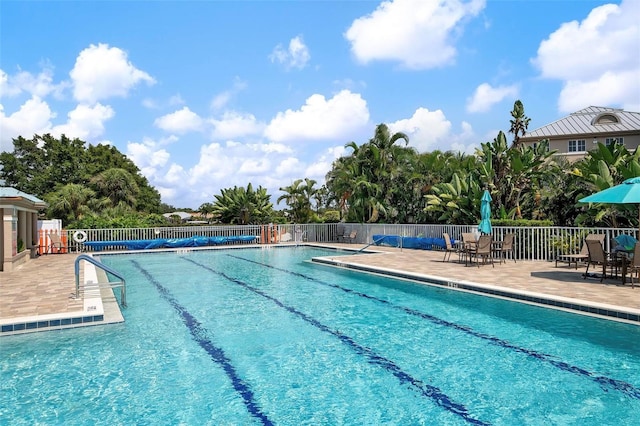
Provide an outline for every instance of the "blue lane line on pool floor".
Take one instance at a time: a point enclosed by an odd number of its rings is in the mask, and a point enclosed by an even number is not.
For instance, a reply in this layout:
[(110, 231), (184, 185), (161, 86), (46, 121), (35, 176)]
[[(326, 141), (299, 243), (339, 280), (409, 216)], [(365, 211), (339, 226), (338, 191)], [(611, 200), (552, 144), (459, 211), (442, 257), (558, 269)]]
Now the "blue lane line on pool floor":
[(314, 282), (340, 290), (344, 292), (379, 302), (412, 315), (422, 318), (439, 325), (456, 329), (470, 335), (489, 341), (494, 344), (526, 355), (548, 363), (562, 370), (581, 376), (585, 377), (595, 382), (605, 391), (612, 389), (619, 391), (635, 399), (640, 399), (640, 389), (629, 383), (604, 376), (599, 376), (589, 371), (577, 366), (572, 365), (566, 362), (557, 360), (550, 355), (533, 350), (517, 346), (507, 341), (494, 336), (478, 332), (469, 327), (454, 323), (407, 307), (396, 305), (386, 300), (364, 293), (335, 284), (323, 281), (311, 276), (238, 256), (227, 254), (227, 256), (296, 276)]
[(265, 425), (273, 425), (273, 422), (263, 413), (258, 405), (255, 401), (253, 393), (248, 384), (240, 378), (233, 365), (222, 349), (214, 345), (208, 338), (208, 332), (194, 316), (190, 313), (171, 295), (170, 291), (161, 284), (146, 270), (136, 260), (130, 260), (134, 265), (156, 288), (162, 297), (178, 312), (191, 334), (193, 339), (203, 348), (216, 363), (220, 365), (230, 380), (235, 391), (241, 396), (246, 407), (250, 414), (258, 419)]
[(439, 406), (454, 414), (459, 416), (469, 423), (477, 425), (489, 425), (489, 423), (476, 419), (469, 414), (467, 408), (463, 405), (453, 401), (437, 387), (427, 384), (405, 372), (397, 365), (392, 361), (382, 356), (377, 354), (371, 349), (359, 344), (352, 338), (336, 330), (332, 329), (310, 316), (292, 307), (285, 304), (276, 298), (257, 288), (251, 285), (205, 265), (188, 258), (183, 259), (226, 279), (231, 282), (240, 286), (273, 302), (278, 306), (293, 314), (324, 332), (326, 332), (336, 337), (342, 342), (354, 350), (357, 354), (365, 356), (371, 364), (378, 365), (391, 372), (394, 376), (400, 380), (401, 384), (409, 384), (418, 390), (422, 395), (431, 399)]

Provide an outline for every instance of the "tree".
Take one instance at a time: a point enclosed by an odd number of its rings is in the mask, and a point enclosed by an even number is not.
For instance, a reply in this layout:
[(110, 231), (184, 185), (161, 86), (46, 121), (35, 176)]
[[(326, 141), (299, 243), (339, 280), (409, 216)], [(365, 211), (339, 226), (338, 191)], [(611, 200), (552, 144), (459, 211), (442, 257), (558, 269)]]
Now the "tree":
[(406, 158), (415, 154), (414, 150), (396, 145), (398, 141), (403, 140), (407, 144), (409, 139), (407, 135), (400, 132), (391, 134), (386, 124), (379, 124), (374, 131), (374, 137), (359, 147), (355, 142), (349, 142), (344, 146), (353, 150), (352, 154), (348, 157), (343, 157), (335, 161), (332, 170), (327, 176), (327, 187), (347, 218), (364, 222), (377, 222), (381, 216), (386, 217), (388, 213), (398, 211), (394, 205), (394, 195), (402, 190), (397, 183), (405, 172)]
[(0, 179), (4, 179), (7, 185), (45, 199), (47, 194), (53, 192), (63, 185), (71, 184), (88, 185), (94, 177), (111, 168), (124, 169), (131, 175), (138, 188), (135, 207), (140, 211), (151, 212), (160, 212), (160, 194), (149, 183), (132, 161), (112, 146), (102, 145), (92, 146), (79, 139), (70, 139), (63, 135), (59, 138), (55, 138), (48, 134), (40, 136), (35, 134), (32, 139), (26, 139), (21, 136), (13, 139), (14, 151), (0, 153)]
[[(640, 176), (640, 152), (637, 148), (632, 155), (623, 145), (613, 144), (608, 146), (598, 143), (596, 149), (589, 152), (585, 158), (576, 164), (571, 173), (581, 179), (583, 186), (581, 191), (577, 192), (577, 200), (592, 193), (601, 191), (619, 184), (628, 178)], [(635, 225), (637, 221), (637, 210), (634, 205), (614, 204), (598, 204), (587, 206), (580, 206), (585, 211), (577, 216), (577, 222), (584, 224), (591, 224), (604, 223), (610, 226), (617, 227), (622, 223)]]
[(273, 206), (267, 193), (266, 189), (260, 186), (254, 191), (251, 183), (248, 183), (247, 188), (234, 186), (233, 188), (222, 189), (220, 195), (214, 195), (215, 200), (213, 210), (213, 214), (218, 217), (222, 223), (237, 224), (257, 223), (261, 224), (270, 222), (273, 214)]
[(140, 191), (132, 175), (126, 170), (119, 168), (111, 168), (100, 173), (91, 180), (91, 184), (95, 186), (97, 194), (110, 200), (111, 207), (124, 206), (134, 209), (136, 205), (138, 195)]
[(427, 204), (425, 211), (439, 213), (438, 220), (443, 223), (460, 224), (478, 223), (480, 212), (480, 202), (483, 191), (477, 179), (463, 171), (460, 171), (454, 174), (450, 182), (446, 182), (434, 185), (432, 189), (433, 194), (426, 194)]
[(317, 183), (314, 179), (305, 178), (303, 182), (301, 178), (296, 180), (290, 185), (279, 189), (285, 193), (277, 199), (278, 205), (283, 199), (291, 210), (294, 223), (307, 223), (311, 217), (312, 212), (311, 207), (311, 200), (317, 191), (313, 186)]
[(513, 110), (511, 112), (512, 119), (510, 121), (511, 126), (509, 132), (513, 134), (514, 136), (512, 147), (516, 148), (520, 146), (520, 137), (525, 135), (528, 126), (531, 119), (525, 115), (524, 107), (521, 101), (517, 100), (514, 104)]
[(57, 217), (62, 219), (65, 226), (78, 220), (82, 219), (83, 216), (91, 212), (89, 206), (90, 202), (95, 196), (95, 192), (85, 186), (77, 184), (66, 184), (55, 191), (47, 194), (46, 200), (49, 204), (49, 217)]

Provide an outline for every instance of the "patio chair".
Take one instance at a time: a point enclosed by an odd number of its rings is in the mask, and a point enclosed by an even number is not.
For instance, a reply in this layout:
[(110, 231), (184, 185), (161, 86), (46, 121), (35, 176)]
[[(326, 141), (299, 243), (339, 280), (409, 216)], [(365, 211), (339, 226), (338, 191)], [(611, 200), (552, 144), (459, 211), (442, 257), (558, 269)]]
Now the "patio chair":
[(623, 274), (623, 280), (626, 281), (626, 277), (627, 273), (630, 274), (630, 281), (632, 285), (632, 288), (634, 288), (633, 276), (633, 272), (637, 273), (636, 274), (636, 278), (640, 281), (640, 242), (637, 242), (634, 247), (633, 255), (629, 260), (626, 266), (626, 270)]
[(587, 245), (587, 240), (593, 240), (598, 241), (602, 244), (604, 244), (605, 234), (588, 234), (585, 238), (583, 245), (580, 252), (576, 254), (568, 254), (560, 255), (556, 256), (555, 263), (556, 268), (559, 261), (567, 262), (570, 268), (572, 262), (575, 263), (575, 269), (577, 269), (578, 263), (579, 261), (585, 262), (588, 260), (589, 256)]
[(64, 244), (61, 239), (60, 235), (56, 232), (52, 232), (48, 234), (50, 241), (49, 247), (49, 251), (52, 253), (63, 253), (65, 248)]
[(477, 266), (480, 267), (480, 260), (482, 257), (482, 263), (486, 264), (489, 260), (494, 268), (495, 267), (493, 259), (492, 239), (492, 235), (481, 235), (476, 243), (474, 248), (467, 251), (470, 260), (471, 262), (475, 256)]
[(515, 234), (511, 233), (509, 234), (505, 234), (503, 240), (499, 242), (495, 242), (497, 246), (494, 251), (499, 257), (501, 263), (504, 261), (506, 264), (506, 257), (507, 253), (511, 253), (511, 258), (516, 262), (514, 251), (514, 244)]
[[(443, 233), (443, 237), (445, 241), (445, 252), (443, 262), (447, 261), (448, 259), (450, 260), (451, 253), (457, 253), (460, 257), (461, 251), (460, 247), (456, 246), (454, 246), (451, 242), (451, 241), (450, 237), (448, 233)], [(448, 254), (448, 258), (447, 260), (447, 256)]]
[(606, 251), (605, 253), (602, 243), (597, 240), (590, 239), (586, 241), (588, 252), (587, 268), (584, 274), (584, 279), (586, 279), (588, 275), (588, 270), (591, 265), (598, 266), (602, 266), (602, 274), (600, 280), (601, 283), (607, 276), (607, 269), (611, 270), (615, 269), (617, 273), (617, 268), (621, 263), (616, 259), (612, 259)]
[(336, 227), (336, 241), (340, 242), (340, 241), (344, 239), (346, 230), (345, 227), (346, 226), (342, 223), (338, 223)]
[(344, 239), (348, 240), (349, 243), (354, 243), (356, 240), (357, 236), (357, 232), (358, 231), (354, 230), (349, 233), (349, 235)]
[(475, 250), (476, 244), (477, 242), (474, 233), (462, 233), (462, 246), (460, 250), (461, 252), (461, 256), (465, 258), (465, 264), (467, 263), (467, 259), (469, 259), (469, 253)]

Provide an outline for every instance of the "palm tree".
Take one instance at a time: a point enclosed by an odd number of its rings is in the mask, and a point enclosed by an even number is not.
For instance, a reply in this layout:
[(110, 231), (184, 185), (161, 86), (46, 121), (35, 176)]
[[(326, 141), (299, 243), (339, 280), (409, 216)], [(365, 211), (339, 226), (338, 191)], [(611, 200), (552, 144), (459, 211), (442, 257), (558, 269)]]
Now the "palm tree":
[(267, 193), (266, 189), (260, 186), (254, 191), (251, 182), (246, 187), (237, 187), (222, 189), (220, 195), (214, 195), (215, 201), (213, 205), (212, 213), (218, 217), (223, 223), (237, 224), (260, 223), (270, 223), (273, 212), (273, 206)]
[(516, 148), (520, 146), (520, 136), (524, 136), (528, 127), (529, 123), (531, 119), (525, 115), (524, 107), (521, 101), (517, 100), (514, 104), (513, 110), (511, 112), (512, 119), (510, 121), (511, 126), (509, 132), (513, 134), (514, 136), (512, 147)]
[(360, 147), (354, 142), (349, 142), (344, 146), (353, 150), (351, 156), (334, 162), (334, 168), (327, 177), (327, 186), (334, 194), (342, 208), (356, 209), (348, 214), (360, 221), (378, 221), (380, 215), (386, 216), (388, 212), (393, 211), (394, 195), (394, 189), (398, 188), (396, 180), (403, 170), (399, 165), (400, 158), (406, 153), (406, 148), (395, 145), (397, 141), (402, 140), (408, 145), (408, 136), (400, 132), (391, 134), (386, 124), (379, 124), (374, 131), (374, 137)]
[(136, 204), (136, 198), (140, 192), (133, 176), (126, 170), (119, 168), (110, 168), (100, 173), (91, 180), (92, 185), (94, 185), (97, 190), (98, 195), (104, 196), (110, 200), (112, 208), (122, 203), (133, 208)]
[(294, 222), (299, 223), (304, 223), (308, 222), (311, 216), (311, 199), (317, 191), (313, 186), (317, 183), (314, 179), (305, 178), (304, 181), (302, 179), (298, 179), (288, 186), (279, 188), (285, 193), (277, 199), (278, 205), (283, 199), (291, 210)]
[(55, 191), (47, 195), (47, 200), (49, 204), (48, 212), (48, 216), (53, 217), (61, 217), (65, 219), (66, 224), (71, 223), (82, 218), (85, 214), (90, 213), (91, 210), (88, 205), (95, 196), (95, 192), (85, 186), (77, 184), (67, 184), (59, 188)]

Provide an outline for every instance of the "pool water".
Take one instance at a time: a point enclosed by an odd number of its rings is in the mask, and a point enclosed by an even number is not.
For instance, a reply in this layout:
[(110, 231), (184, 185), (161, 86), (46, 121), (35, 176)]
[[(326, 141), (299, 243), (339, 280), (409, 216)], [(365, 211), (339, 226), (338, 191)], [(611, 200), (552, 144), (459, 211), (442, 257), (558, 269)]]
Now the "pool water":
[(640, 410), (640, 327), (593, 318), (404, 281), (336, 269), (307, 262), (314, 256), (330, 255), (336, 252), (306, 247), (217, 250), (102, 256), (101, 260), (126, 276), (128, 308), (123, 310), (126, 321), (121, 324), (3, 337), (0, 343), (0, 424), (134, 424), (237, 425), (260, 424), (293, 425), (345, 425), (570, 424), (589, 425), (637, 423)]

